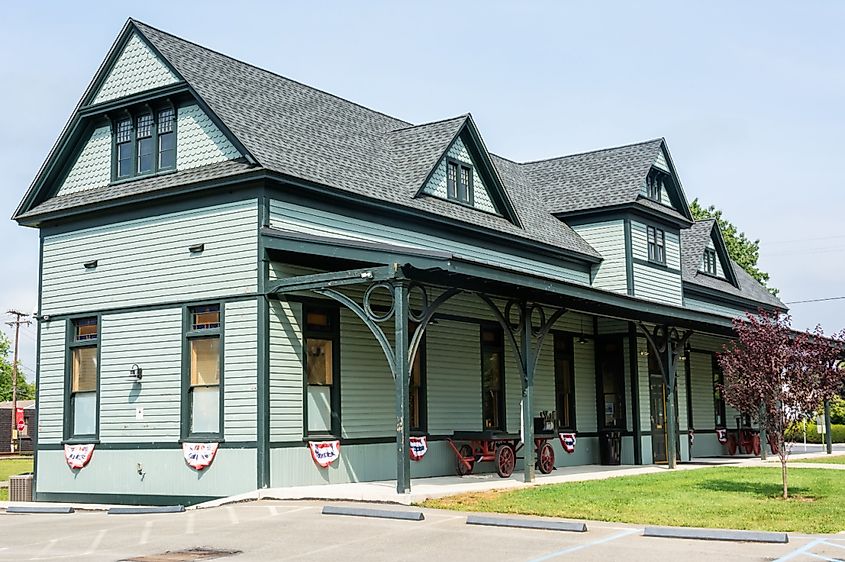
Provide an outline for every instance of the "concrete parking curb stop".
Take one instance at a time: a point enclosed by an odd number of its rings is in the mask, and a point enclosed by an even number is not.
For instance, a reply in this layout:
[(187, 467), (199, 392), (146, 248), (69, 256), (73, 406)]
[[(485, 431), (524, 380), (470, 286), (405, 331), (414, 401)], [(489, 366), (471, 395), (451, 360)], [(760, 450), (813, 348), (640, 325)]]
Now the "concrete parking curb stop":
[(424, 514), (420, 511), (407, 511), (385, 510), (352, 507), (324, 506), (322, 510), (322, 515), (336, 515), (366, 517), (417, 521), (421, 521), (425, 519)]
[(40, 506), (10, 506), (6, 508), (6, 513), (29, 514), (67, 514), (74, 513), (74, 508), (70, 507)]
[(145, 514), (179, 513), (180, 513), (186, 510), (181, 504), (176, 506), (153, 506), (131, 507), (113, 507), (109, 509), (107, 513), (110, 515)]
[(509, 527), (546, 530), (574, 532), (585, 532), (588, 530), (585, 523), (559, 520), (494, 517), (470, 515), (466, 518), (466, 524), (471, 525), (493, 526), (500, 527)]
[(724, 541), (747, 542), (777, 543), (784, 544), (789, 542), (787, 533), (755, 531), (691, 528), (669, 527), (646, 527), (642, 536), (651, 537)]

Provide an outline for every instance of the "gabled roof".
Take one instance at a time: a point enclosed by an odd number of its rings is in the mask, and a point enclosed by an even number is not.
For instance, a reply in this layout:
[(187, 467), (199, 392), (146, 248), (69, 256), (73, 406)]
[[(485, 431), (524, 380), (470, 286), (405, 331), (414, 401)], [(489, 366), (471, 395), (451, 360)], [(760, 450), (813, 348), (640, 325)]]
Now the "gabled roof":
[(642, 197), (642, 189), (648, 174), (663, 149), (669, 155), (663, 138), (633, 144), (526, 163), (522, 165), (528, 178), (541, 195), (552, 213), (562, 215), (629, 204), (655, 210), (682, 221), (691, 222), (692, 218), (675, 169), (669, 156), (666, 161), (679, 191), (677, 199), (682, 213), (671, 207)]
[(783, 310), (788, 308), (766, 288), (731, 259), (726, 260), (730, 267), (730, 271), (725, 271), (728, 276), (732, 274), (736, 284), (699, 271), (702, 256), (706, 247), (713, 236), (717, 236), (717, 254), (721, 249), (726, 253), (717, 222), (714, 218), (694, 222), (691, 228), (681, 230), (682, 265), (682, 277), (683, 281), (690, 284), (742, 298)]

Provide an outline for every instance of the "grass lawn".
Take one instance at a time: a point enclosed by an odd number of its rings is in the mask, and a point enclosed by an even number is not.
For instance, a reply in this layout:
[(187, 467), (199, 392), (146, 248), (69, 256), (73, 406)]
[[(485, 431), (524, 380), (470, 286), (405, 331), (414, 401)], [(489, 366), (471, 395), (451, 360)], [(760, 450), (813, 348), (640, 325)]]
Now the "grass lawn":
[(845, 455), (832, 455), (828, 456), (820, 457), (808, 459), (791, 459), (791, 462), (809, 463), (830, 464), (845, 464)]
[(719, 467), (582, 482), (538, 486), (518, 490), (465, 494), (423, 502), (425, 507), (470, 511), (494, 512), (659, 525), (787, 531), (814, 533), (835, 533), (845, 529), (845, 479), (841, 472), (821, 469), (794, 469), (789, 472), (791, 499), (786, 501), (779, 498), (782, 486), (779, 468)]
[(9, 476), (16, 475), (33, 471), (33, 461), (32, 457), (14, 457), (12, 458), (0, 458), (0, 482), (9, 480)]

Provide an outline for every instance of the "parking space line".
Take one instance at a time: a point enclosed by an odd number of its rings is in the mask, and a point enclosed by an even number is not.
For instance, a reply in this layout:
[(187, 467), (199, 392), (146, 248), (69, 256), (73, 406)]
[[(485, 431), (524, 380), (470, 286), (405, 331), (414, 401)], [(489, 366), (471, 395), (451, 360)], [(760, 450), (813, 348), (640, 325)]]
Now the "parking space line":
[(231, 524), (234, 525), (238, 525), (239, 523), (239, 519), (236, 512), (235, 511), (231, 506), (227, 506), (226, 508), (229, 518)]
[(187, 514), (186, 523), (185, 534), (194, 534), (195, 530), (195, 522), (196, 512), (192, 511)]
[(530, 562), (540, 562), (596, 546), (614, 541), (644, 531), (641, 529), (628, 529), (628, 530), (597, 540), (559, 550), (531, 560)]
[(777, 559), (773, 562), (784, 562), (796, 558), (796, 557), (806, 553), (811, 549), (821, 543), (825, 542), (824, 539), (817, 539), (812, 541), (797, 549), (796, 549)]
[(805, 553), (811, 557), (826, 561), (827, 562), (841, 562), (841, 560), (840, 559), (836, 559), (830, 558), (810, 552)]
[(148, 520), (145, 524), (140, 537), (138, 545), (142, 545), (145, 544), (149, 541), (149, 537), (152, 529), (153, 524), (153, 520)]
[(108, 530), (102, 528), (92, 542), (90, 546), (88, 551), (82, 554), (87, 555), (94, 553), (99, 546)]

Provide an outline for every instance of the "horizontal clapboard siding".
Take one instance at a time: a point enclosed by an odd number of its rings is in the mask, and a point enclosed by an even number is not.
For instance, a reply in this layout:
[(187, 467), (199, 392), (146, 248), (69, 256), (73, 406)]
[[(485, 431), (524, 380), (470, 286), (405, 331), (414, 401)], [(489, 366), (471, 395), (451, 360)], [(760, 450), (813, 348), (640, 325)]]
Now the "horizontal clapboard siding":
[(593, 224), (577, 225), (572, 228), (602, 255), (603, 260), (600, 264), (593, 266), (593, 287), (601, 289), (623, 293), (627, 293), (627, 282), (624, 221), (620, 220), (615, 220)]
[[(257, 276), (257, 202), (244, 201), (77, 231), (72, 233), (45, 237), (42, 273), (42, 314), (68, 313), (242, 294), (255, 291)], [(200, 254), (190, 255), (187, 247), (203, 242), (206, 249)], [(82, 264), (93, 259), (99, 262), (95, 269), (85, 269)]]
[(271, 301), (270, 314), (270, 342), (269, 346), (270, 356), (270, 441), (296, 441), (301, 439), (303, 434), (303, 375), (302, 352), (302, 333), (301, 326), (302, 306), (298, 303)]
[(40, 323), (41, 341), (39, 352), (40, 370), (38, 392), (39, 403), (38, 418), (38, 442), (44, 444), (61, 442), (63, 435), (63, 411), (65, 363), (65, 352), (66, 322), (62, 320), (55, 320)]
[(257, 401), (256, 397), (257, 385), (257, 303), (253, 300), (225, 304), (224, 320), (224, 434), (227, 440), (244, 441), (256, 440)]
[(712, 364), (712, 357), (710, 353), (690, 352), (690, 371), (693, 411), (693, 427), (697, 430), (715, 429), (715, 411)]
[(591, 339), (582, 344), (576, 342), (574, 346), (575, 382), (577, 428), (578, 432), (591, 432), (597, 430), (596, 380), (595, 369), (595, 341)]
[(433, 434), (447, 434), (457, 430), (480, 430), (482, 425), (480, 347), (480, 330), (477, 324), (449, 321), (439, 321), (436, 325), (431, 326), (428, 333), (429, 352), (427, 356), (428, 369), (428, 418), (429, 432)]
[[(182, 362), (182, 308), (107, 315), (102, 316), (101, 357), (100, 435), (103, 442), (153, 442), (178, 440), (180, 436), (181, 382)], [(135, 383), (128, 379), (129, 369), (135, 363), (144, 369), (142, 383)], [(137, 419), (136, 408), (143, 408), (143, 418)]]
[[(635, 296), (646, 299), (682, 306), (683, 300), (680, 271), (680, 238), (678, 232), (665, 231), (666, 269), (635, 263), (633, 265)], [(631, 224), (632, 238), (632, 254), (634, 259), (648, 261), (647, 225), (633, 220)]]
[(531, 260), (517, 255), (495, 251), (479, 246), (457, 242), (449, 239), (389, 226), (381, 225), (329, 212), (274, 200), (271, 203), (271, 227), (318, 235), (341, 237), (350, 239), (409, 245), (420, 248), (450, 251), (467, 258), (493, 264), (517, 271), (543, 275), (556, 279), (589, 284), (589, 273), (547, 263)]

